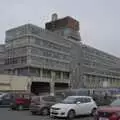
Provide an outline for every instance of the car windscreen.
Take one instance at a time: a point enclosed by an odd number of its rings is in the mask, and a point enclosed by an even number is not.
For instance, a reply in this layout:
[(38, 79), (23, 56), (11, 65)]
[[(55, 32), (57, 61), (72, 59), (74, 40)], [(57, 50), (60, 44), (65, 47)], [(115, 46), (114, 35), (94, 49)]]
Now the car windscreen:
[(116, 99), (118, 100), (114, 100), (110, 105), (111, 106), (120, 106), (120, 99)]

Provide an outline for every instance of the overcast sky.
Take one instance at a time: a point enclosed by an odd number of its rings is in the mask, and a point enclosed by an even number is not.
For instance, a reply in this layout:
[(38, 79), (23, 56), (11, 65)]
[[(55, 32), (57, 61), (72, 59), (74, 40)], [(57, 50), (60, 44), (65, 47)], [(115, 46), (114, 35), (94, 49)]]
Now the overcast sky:
[(120, 0), (0, 0), (0, 43), (4, 43), (5, 35), (5, 31), (11, 28), (16, 27), (23, 24), (30, 23), (35, 24), (41, 27), (44, 27), (44, 23), (50, 20), (51, 18), (51, 14), (53, 13), (57, 13), (59, 18), (60, 17), (71, 16), (77, 19), (80, 23), (80, 32), (82, 39), (83, 42), (89, 45), (99, 49), (117, 56), (120, 57)]

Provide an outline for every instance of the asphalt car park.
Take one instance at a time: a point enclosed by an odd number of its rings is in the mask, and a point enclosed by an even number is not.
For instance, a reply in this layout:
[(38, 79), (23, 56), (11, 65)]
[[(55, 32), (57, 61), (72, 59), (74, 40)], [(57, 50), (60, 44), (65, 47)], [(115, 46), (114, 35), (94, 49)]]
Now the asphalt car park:
[[(33, 115), (27, 110), (25, 111), (13, 111), (8, 108), (0, 108), (0, 119), (3, 120), (53, 120), (53, 118), (51, 118), (48, 116)], [(89, 116), (80, 116), (78, 117), (77, 117), (73, 120), (93, 120), (93, 117)], [(54, 119), (61, 120), (66, 120), (64, 119), (60, 119), (56, 118)]]

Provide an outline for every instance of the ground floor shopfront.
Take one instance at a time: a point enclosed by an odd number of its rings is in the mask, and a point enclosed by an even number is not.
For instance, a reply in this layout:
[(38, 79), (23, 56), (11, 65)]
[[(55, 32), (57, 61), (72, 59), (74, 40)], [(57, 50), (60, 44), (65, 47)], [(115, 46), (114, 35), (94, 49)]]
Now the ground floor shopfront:
[[(27, 91), (32, 92), (37, 94), (43, 92), (47, 92), (52, 94), (56, 91), (54, 90), (61, 90), (70, 88), (70, 84), (74, 84), (69, 82), (72, 80), (66, 79), (59, 79), (44, 77), (32, 77), (24, 76), (6, 75), (0, 75), (0, 91)], [(84, 83), (84, 87), (87, 88), (119, 88), (120, 86), (120, 78), (107, 76), (103, 76), (90, 74), (84, 74), (82, 78), (82, 81)], [(78, 87), (78, 89), (80, 88), (82, 87)], [(80, 83), (81, 81), (81, 80), (79, 81)], [(72, 81), (72, 82), (76, 82), (74, 81)], [(75, 90), (74, 86), (73, 87)]]
[(55, 89), (56, 90), (67, 89), (69, 88), (69, 83), (70, 81), (66, 79), (60, 80), (55, 79), (57, 80), (52, 79), (54, 78), (38, 77), (33, 77), (23, 76), (7, 75), (0, 75), (0, 91), (24, 91), (31, 92), (37, 94), (45, 92), (45, 93), (49, 93), (54, 94)]

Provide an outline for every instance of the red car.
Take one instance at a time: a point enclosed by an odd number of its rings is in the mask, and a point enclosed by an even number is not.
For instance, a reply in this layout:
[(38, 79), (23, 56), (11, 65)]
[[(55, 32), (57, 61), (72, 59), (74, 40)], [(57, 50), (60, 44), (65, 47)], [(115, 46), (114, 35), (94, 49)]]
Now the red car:
[(109, 106), (100, 107), (98, 108), (95, 116), (95, 120), (120, 120), (120, 99), (118, 99), (114, 100)]
[(29, 109), (29, 107), (31, 100), (31, 95), (27, 93), (16, 93), (18, 94), (14, 94), (13, 97), (12, 101), (10, 105), (10, 108), (13, 110), (18, 110)]

